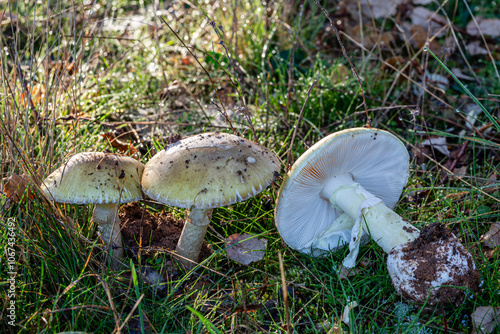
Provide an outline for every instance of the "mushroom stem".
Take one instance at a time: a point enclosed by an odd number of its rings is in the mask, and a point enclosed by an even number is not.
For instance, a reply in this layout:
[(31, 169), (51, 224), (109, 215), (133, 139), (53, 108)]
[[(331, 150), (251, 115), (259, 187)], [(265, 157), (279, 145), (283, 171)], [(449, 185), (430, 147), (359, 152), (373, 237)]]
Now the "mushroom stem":
[(351, 258), (346, 258), (349, 266), (354, 266), (354, 261), (359, 248), (359, 240), (361, 236), (361, 229), (370, 235), (379, 246), (388, 254), (395, 247), (413, 240), (419, 236), (419, 230), (407, 222), (384, 204), (382, 200), (372, 194), (352, 179), (351, 174), (344, 174), (337, 176), (323, 188), (321, 195), (329, 200), (333, 206), (341, 210), (355, 221), (351, 236), (351, 241), (350, 248), (352, 253)]
[[(96, 204), (94, 208), (91, 220), (99, 225), (100, 236), (108, 247), (110, 244), (109, 251), (110, 255), (116, 259), (124, 259), (124, 251), (122, 242), (121, 231), (119, 222), (118, 211), (119, 206), (116, 204)], [(114, 266), (118, 266), (118, 262), (113, 260)]]
[(176, 252), (179, 256), (181, 263), (188, 269), (194, 268), (200, 252), (207, 229), (211, 219), (213, 209), (191, 209), (186, 212), (187, 217), (185, 221), (184, 227), (180, 237), (176, 248)]

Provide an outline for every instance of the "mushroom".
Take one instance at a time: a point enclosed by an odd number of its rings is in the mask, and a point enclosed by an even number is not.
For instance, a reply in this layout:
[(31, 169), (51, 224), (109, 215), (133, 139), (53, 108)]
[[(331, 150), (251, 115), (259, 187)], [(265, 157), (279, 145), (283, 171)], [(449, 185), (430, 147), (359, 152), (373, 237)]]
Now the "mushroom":
[(158, 153), (146, 164), (143, 176), (142, 183), (144, 193), (151, 198), (165, 204), (188, 209), (184, 227), (176, 248), (176, 252), (186, 268), (192, 269), (198, 257), (211, 216), (213, 208), (230, 205), (247, 199), (256, 195), (263, 190), (279, 175), (280, 165), (275, 155), (267, 149), (246, 139), (230, 134), (216, 132), (196, 135), (177, 141)]
[(283, 239), (291, 248), (314, 255), (318, 255), (329, 250), (334, 250), (349, 243), (350, 254), (344, 259), (344, 267), (353, 268), (361, 244), (368, 234), (387, 252), (397, 245), (410, 241), (418, 236), (418, 230), (391, 210), (396, 204), (409, 176), (409, 158), (406, 148), (398, 139), (388, 132), (374, 129), (356, 128), (337, 132), (324, 138), (310, 148), (295, 162), (285, 179), (280, 189), (275, 210), (275, 219), (278, 230)]
[[(291, 247), (300, 251), (314, 255), (349, 243), (350, 252), (344, 260), (343, 265), (348, 268), (354, 267), (356, 258), (364, 235), (370, 235), (386, 253), (390, 252), (388, 264), (402, 260), (396, 265), (392, 265), (389, 271), (394, 284), (406, 266), (411, 264), (405, 261), (410, 255), (410, 244), (419, 237), (419, 231), (408, 222), (392, 211), (407, 181), (409, 172), (409, 156), (404, 144), (389, 132), (371, 128), (354, 128), (329, 135), (314, 145), (301, 156), (291, 168), (280, 189), (275, 210), (276, 225), (284, 241)], [(439, 264), (449, 266), (445, 271), (435, 267), (437, 263), (433, 253), (427, 253), (427, 267), (454, 277), (475, 277), (475, 267), (464, 247), (453, 244), (449, 248), (460, 254), (459, 259), (449, 255), (447, 264), (442, 261)], [(427, 287), (460, 282), (462, 279), (436, 281)], [(413, 298), (415, 292), (409, 292), (402, 295), (422, 303), (422, 297)], [(458, 269), (457, 263), (472, 263), (467, 270)], [(395, 288), (401, 293), (405, 288), (405, 284), (400, 284)], [(420, 266), (423, 264), (415, 260), (411, 266)], [(418, 283), (412, 282), (413, 287)]]
[[(136, 160), (126, 156), (96, 152), (86, 152), (74, 155), (64, 164), (47, 177), (41, 186), (42, 191), (55, 202), (75, 204), (95, 204), (91, 220), (98, 224), (101, 237), (107, 246), (111, 245), (110, 253), (116, 259), (122, 259), (124, 255), (118, 215), (119, 203), (125, 203), (142, 199), (140, 180), (142, 176), (144, 165)], [(117, 266), (118, 262), (114, 260), (112, 265)]]
[(387, 263), (389, 273), (394, 286), (399, 293), (405, 298), (422, 304), (426, 302), (430, 305), (451, 303), (457, 306), (463, 301), (465, 294), (459, 287), (467, 287), (472, 291), (479, 291), (479, 274), (476, 268), (473, 257), (461, 243), (458, 238), (440, 223), (434, 223), (428, 226), (423, 227), (419, 237), (411, 242), (397, 246), (389, 252)]

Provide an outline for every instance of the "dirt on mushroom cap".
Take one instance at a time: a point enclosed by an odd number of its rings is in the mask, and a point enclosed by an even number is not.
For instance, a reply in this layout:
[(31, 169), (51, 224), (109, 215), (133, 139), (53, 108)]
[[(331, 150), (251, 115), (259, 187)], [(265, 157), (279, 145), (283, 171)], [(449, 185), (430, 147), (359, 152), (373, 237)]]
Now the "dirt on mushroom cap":
[(46, 178), (41, 187), (44, 192), (49, 198), (61, 203), (84, 204), (94, 203), (99, 204), (124, 203), (142, 199), (142, 194), (140, 182), (145, 165), (130, 157), (99, 152), (83, 152), (75, 155)]
[(183, 139), (171, 145), (153, 157), (146, 166), (142, 182), (144, 191), (148, 196), (163, 203), (185, 208), (208, 209), (232, 204), (252, 197), (264, 189), (279, 175), (280, 163), (274, 154), (267, 149), (246, 139), (233, 135), (215, 132), (197, 135)]

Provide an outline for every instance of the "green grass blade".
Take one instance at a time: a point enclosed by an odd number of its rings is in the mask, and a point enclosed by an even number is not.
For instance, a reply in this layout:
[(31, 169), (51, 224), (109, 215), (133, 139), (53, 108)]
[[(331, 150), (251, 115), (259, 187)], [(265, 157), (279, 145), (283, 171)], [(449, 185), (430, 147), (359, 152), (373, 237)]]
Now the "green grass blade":
[(206, 318), (199, 312), (193, 308), (189, 306), (186, 306), (189, 311), (196, 315), (205, 326), (210, 333), (215, 334), (221, 334), (221, 332)]
[(461, 83), (461, 82), (453, 73), (430, 49), (426, 47), (424, 50), (425, 52), (429, 52), (431, 55), (445, 70), (465, 92), (481, 109), (493, 124), (497, 130), (498, 131), (500, 131), (500, 125), (497, 121), (491, 114), (475, 96), (470, 92), (466, 86)]

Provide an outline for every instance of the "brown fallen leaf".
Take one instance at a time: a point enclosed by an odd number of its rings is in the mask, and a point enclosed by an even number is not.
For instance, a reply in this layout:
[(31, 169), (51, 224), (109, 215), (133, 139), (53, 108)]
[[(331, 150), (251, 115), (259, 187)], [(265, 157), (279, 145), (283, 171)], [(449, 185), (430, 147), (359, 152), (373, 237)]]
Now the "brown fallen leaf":
[(5, 203), (4, 208), (7, 209), (15, 203), (25, 202), (28, 199), (34, 199), (34, 194), (29, 188), (29, 176), (25, 173), (20, 176), (15, 174), (2, 180), (7, 183), (4, 184), (3, 191), (8, 201)]
[(263, 239), (259, 239), (252, 235), (247, 233), (242, 234), (234, 234), (227, 238), (226, 243), (226, 252), (229, 258), (241, 264), (248, 265), (253, 262), (261, 260), (264, 256), (267, 243), (267, 240)]
[(495, 223), (490, 226), (490, 227), (489, 231), (481, 237), (481, 241), (484, 242), (485, 245), (490, 248), (494, 248), (500, 245), (500, 223)]
[(363, 32), (363, 36), (361, 36), (361, 31), (360, 25), (356, 25), (349, 33), (354, 40), (368, 49), (372, 49), (376, 45), (384, 46), (388, 46), (395, 43), (395, 38), (393, 32), (388, 31), (381, 33), (371, 30), (367, 30)]
[(450, 156), (450, 152), (447, 146), (447, 141), (446, 137), (433, 137), (422, 141), (421, 146), (429, 146), (447, 156)]
[(27, 91), (23, 89), (20, 93), (19, 99), (19, 103), (23, 108), (28, 107), (35, 107), (35, 108), (39, 106), (43, 103), (43, 99), (45, 95), (45, 87), (40, 84), (36, 84), (33, 86), (27, 87)]
[(484, 55), (488, 54), (488, 51), (482, 45), (484, 44), (480, 41), (478, 40), (470, 42), (466, 45), (466, 49), (471, 56)]
[(485, 258), (489, 260), (496, 256), (496, 252), (497, 254), (500, 250), (499, 248), (489, 249), (491, 248), (483, 248), (483, 254)]
[[(414, 48), (419, 49), (423, 49), (428, 42), (431, 36), (428, 36), (428, 32), (423, 26), (419, 25), (412, 25), (410, 29), (410, 42)], [(431, 40), (428, 46), (431, 50), (437, 53), (441, 52), (441, 45), (435, 40)]]
[(102, 134), (102, 135), (110, 144), (112, 147), (118, 150), (120, 154), (122, 154), (130, 156), (136, 159), (139, 159), (139, 152), (138, 150), (132, 143), (124, 142), (120, 140), (116, 137), (114, 133), (110, 132)]
[(363, 269), (355, 268), (347, 268), (343, 266), (341, 266), (339, 276), (340, 280), (344, 280), (343, 279), (347, 280), (349, 277), (357, 275)]
[[(476, 22), (472, 21), (467, 24), (466, 30), (469, 35), (477, 37), (481, 36), (481, 31), (483, 35), (486, 35), (494, 38), (500, 36), (500, 19), (496, 18), (487, 19), (480, 17), (476, 18)], [(477, 26), (476, 24), (477, 21)]]
[(451, 70), (454, 75), (459, 79), (472, 81), (475, 80), (474, 77), (467, 75), (459, 68), (453, 67)]
[(483, 306), (476, 308), (472, 315), (472, 321), (474, 329), (473, 333), (491, 333), (496, 326), (500, 326), (500, 307)]
[(489, 177), (487, 181), (484, 184), (484, 190), (489, 193), (496, 191), (500, 186), (500, 182), (498, 182), (499, 179), (499, 175), (495, 170)]
[[(370, 18), (372, 17), (376, 19), (394, 16), (397, 12), (397, 7), (406, 1), (403, 0), (360, 0), (359, 5), (361, 7), (361, 11), (364, 16)], [(344, 7), (355, 19), (359, 16), (358, 11), (358, 1), (354, 0), (345, 0), (340, 3), (341, 7)]]
[(446, 19), (435, 11), (433, 11), (421, 6), (419, 6), (414, 8), (410, 16), (411, 21), (413, 25), (418, 25), (422, 27), (426, 34), (430, 30), (430, 37), (438, 33), (437, 37), (446, 34), (446, 29), (441, 30), (447, 23)]

